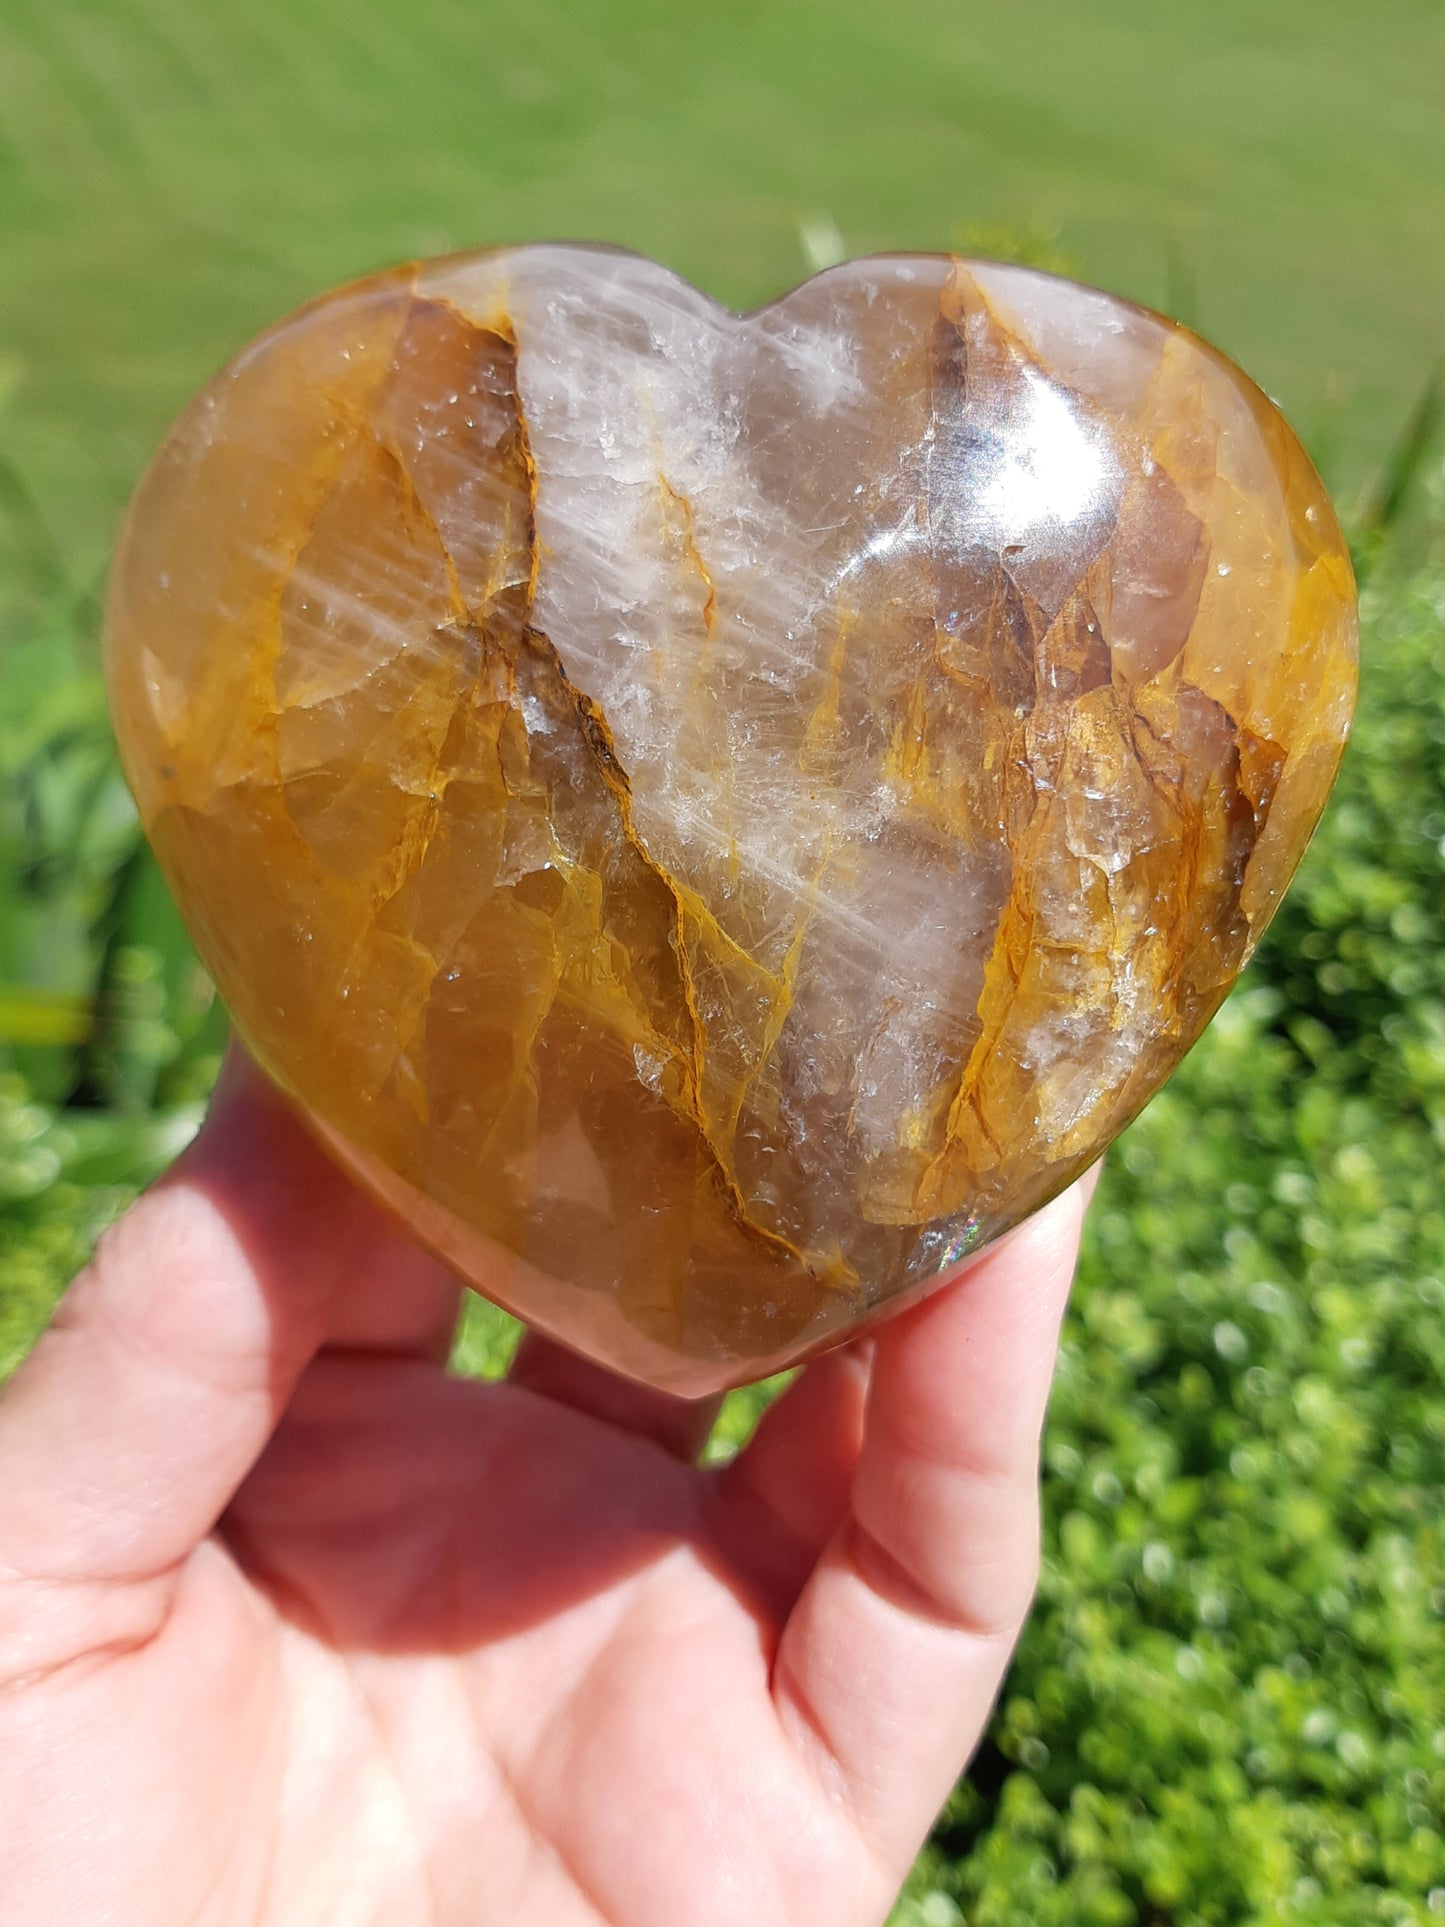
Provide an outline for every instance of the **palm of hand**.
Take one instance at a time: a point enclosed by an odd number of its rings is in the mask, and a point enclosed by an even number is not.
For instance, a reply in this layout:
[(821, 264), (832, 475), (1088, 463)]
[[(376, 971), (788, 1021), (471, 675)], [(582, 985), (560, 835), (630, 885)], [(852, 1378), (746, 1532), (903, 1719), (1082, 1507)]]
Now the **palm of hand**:
[(509, 1383), (484, 1387), (444, 1373), (456, 1290), (347, 1189), (271, 1099), (243, 1077), (182, 1171), (136, 1208), (0, 1406), (0, 1921), (352, 1923), (607, 1923), (612, 1927), (881, 1920), (936, 1807), (979, 1732), (1033, 1584), (1035, 1440), (1078, 1218), (1070, 1206), (983, 1262), (965, 1291), (941, 1294), (861, 1346), (811, 1365), (733, 1467), (704, 1472), (690, 1460), (712, 1415), (632, 1388), (528, 1339)]
[[(519, 1388), (445, 1380), (431, 1364), (341, 1360), (316, 1368), (226, 1528), (243, 1564), (227, 1575), (234, 1658), (211, 1715), (185, 1707), (188, 1730), (219, 1735), (230, 1694), (272, 1683), (269, 1707), (248, 1706), (245, 1750), (233, 1722), (219, 1767), (233, 1781), (211, 1854), (221, 1859), (241, 1800), (265, 1777), (273, 1846), (246, 1871), (248, 1921), (264, 1876), (268, 1920), (345, 1920), (356, 1905), (375, 1921), (642, 1922), (808, 1918), (808, 1884), (850, 1877), (823, 1918), (849, 1919), (861, 1885), (880, 1913), (889, 1888), (781, 1728), (770, 1697), (770, 1666), (782, 1613), (803, 1563), (739, 1493), (730, 1504), (715, 1481), (653, 1444)], [(697, 1891), (701, 1855), (723, 1873), (714, 1895)], [(719, 1763), (736, 1774), (725, 1803), (718, 1802)], [(193, 1679), (199, 1655), (176, 1655), (172, 1669)], [(215, 1612), (196, 1631), (214, 1654)]]

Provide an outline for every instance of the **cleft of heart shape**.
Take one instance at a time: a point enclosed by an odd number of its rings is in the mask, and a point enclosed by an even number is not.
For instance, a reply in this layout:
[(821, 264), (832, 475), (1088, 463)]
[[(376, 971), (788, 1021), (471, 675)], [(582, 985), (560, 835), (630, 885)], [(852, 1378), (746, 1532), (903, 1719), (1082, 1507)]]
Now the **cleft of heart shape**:
[(1279, 413), (1235, 367), (1184, 328), (1100, 293), (1019, 268), (927, 256), (866, 259), (823, 273), (765, 310), (737, 317), (652, 263), (599, 249), (528, 246), (406, 267), (333, 293), (267, 332), (190, 404), (138, 489), (111, 578), (106, 659), (123, 757), (149, 836), (241, 1034), (340, 1159), (482, 1292), (616, 1370), (690, 1395), (776, 1370), (927, 1284), (1052, 1195), (1099, 1155), (1194, 1042), (1252, 951), (1323, 808), (1347, 733), (1357, 671), (1354, 590), (1345, 546), (1320, 482)]

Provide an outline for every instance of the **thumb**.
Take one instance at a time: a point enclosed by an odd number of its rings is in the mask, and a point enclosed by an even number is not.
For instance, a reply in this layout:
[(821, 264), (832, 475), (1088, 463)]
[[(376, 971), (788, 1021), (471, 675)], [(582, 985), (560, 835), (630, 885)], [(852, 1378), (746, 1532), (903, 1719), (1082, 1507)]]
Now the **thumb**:
[(67, 1291), (47, 1332), (0, 1395), (0, 1576), (116, 1583), (158, 1575), (178, 1562), (205, 1536), (260, 1453), (303, 1368), (322, 1341), (333, 1301), (343, 1285), (389, 1261), (400, 1268), (428, 1263), (345, 1179), (245, 1060), (233, 1053), (202, 1134), (169, 1173), (104, 1236), (93, 1262)]

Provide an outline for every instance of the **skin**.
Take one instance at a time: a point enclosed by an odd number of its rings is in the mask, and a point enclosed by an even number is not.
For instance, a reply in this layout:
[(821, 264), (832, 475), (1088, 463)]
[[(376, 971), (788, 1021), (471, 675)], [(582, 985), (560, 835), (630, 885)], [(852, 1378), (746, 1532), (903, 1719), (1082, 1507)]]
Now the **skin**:
[(198, 1142), (113, 1230), (0, 1400), (0, 1922), (50, 1927), (507, 1923), (507, 1927), (719, 1927), (881, 1923), (936, 1812), (978, 1740), (1034, 1591), (1038, 1542), (1038, 1442), (1085, 1201), (1076, 1188), (914, 1309), (808, 1366), (730, 1467), (695, 1465), (715, 1410), (646, 1392), (529, 1336), (506, 1383), (481, 1385), (446, 1375), (458, 1286), (341, 1177), (249, 1067), (233, 1062)]

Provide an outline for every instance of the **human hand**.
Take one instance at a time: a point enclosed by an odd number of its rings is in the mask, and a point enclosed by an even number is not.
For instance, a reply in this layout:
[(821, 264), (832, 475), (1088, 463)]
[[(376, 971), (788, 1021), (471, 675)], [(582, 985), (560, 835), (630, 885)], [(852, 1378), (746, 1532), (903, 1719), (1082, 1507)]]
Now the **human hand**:
[(446, 1375), (458, 1287), (339, 1175), (255, 1072), (233, 1063), (198, 1142), (115, 1228), (0, 1401), (0, 1921), (7, 1927), (221, 1927), (221, 1923), (675, 1927), (879, 1923), (984, 1724), (1033, 1592), (1037, 1553), (1037, 1445), (1084, 1203), (1076, 1189), (975, 1262), (965, 1280), (805, 1369), (730, 1467), (704, 1471), (693, 1462), (716, 1411), (637, 1388), (529, 1336), (506, 1383), (477, 1384)]

